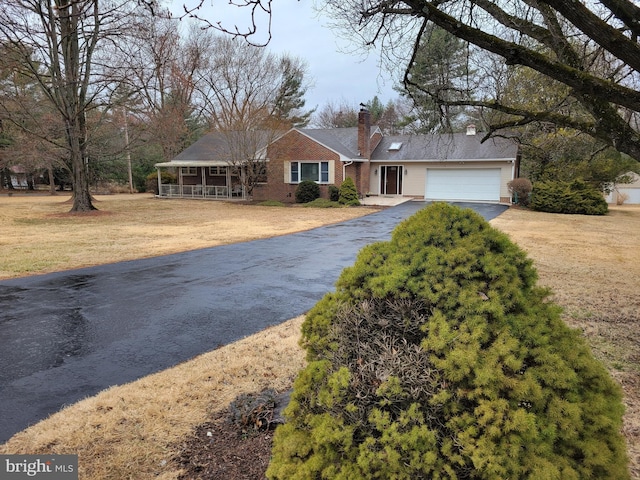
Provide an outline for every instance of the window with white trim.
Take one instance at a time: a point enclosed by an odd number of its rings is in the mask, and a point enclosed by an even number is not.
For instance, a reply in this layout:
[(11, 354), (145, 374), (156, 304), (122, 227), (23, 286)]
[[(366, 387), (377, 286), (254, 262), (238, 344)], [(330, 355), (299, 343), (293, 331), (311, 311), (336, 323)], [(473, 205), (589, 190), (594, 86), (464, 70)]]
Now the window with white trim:
[(183, 176), (193, 176), (197, 175), (197, 167), (193, 166), (194, 167), (181, 167), (181, 172)]
[(210, 166), (209, 169), (209, 175), (212, 176), (225, 176), (227, 172), (227, 167), (225, 166)]
[(300, 183), (301, 181), (310, 180), (319, 183), (329, 183), (329, 161), (323, 161), (321, 162), (291, 162), (290, 167), (290, 175), (291, 183)]

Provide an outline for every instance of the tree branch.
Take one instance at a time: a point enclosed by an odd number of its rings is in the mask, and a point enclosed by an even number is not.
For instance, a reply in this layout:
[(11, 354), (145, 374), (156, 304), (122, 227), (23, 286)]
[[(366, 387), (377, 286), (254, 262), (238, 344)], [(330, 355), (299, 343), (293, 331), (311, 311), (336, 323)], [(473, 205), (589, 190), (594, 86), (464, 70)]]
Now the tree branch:
[[(640, 45), (630, 40), (624, 33), (605, 22), (594, 14), (581, 2), (577, 0), (539, 0), (543, 3), (547, 4), (559, 12), (584, 33), (604, 48), (635, 70), (640, 72)], [(635, 18), (635, 23), (637, 26), (639, 17)]]
[(479, 47), (503, 57), (508, 64), (517, 64), (527, 66), (545, 75), (569, 86), (580, 94), (606, 98), (612, 102), (640, 112), (640, 92), (599, 78), (586, 72), (562, 63), (548, 58), (543, 54), (518, 44), (504, 40), (468, 25), (438, 9), (433, 3), (419, 0), (406, 0), (414, 9), (414, 14), (426, 18), (454, 35)]

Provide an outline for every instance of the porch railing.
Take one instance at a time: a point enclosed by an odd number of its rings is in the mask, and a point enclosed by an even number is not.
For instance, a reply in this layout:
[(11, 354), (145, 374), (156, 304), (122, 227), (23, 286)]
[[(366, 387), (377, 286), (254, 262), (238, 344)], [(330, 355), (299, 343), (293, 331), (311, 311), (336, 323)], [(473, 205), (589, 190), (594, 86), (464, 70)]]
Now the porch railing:
[(225, 186), (194, 185), (160, 184), (159, 195), (161, 197), (176, 198), (199, 198), (222, 199), (232, 198), (232, 193), (229, 187)]

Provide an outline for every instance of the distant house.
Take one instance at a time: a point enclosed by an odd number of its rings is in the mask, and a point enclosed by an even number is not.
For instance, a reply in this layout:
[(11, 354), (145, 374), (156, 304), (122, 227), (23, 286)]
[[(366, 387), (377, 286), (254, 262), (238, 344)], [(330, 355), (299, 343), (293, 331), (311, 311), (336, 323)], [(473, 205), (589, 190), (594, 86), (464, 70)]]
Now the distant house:
[[(361, 196), (395, 196), (431, 200), (472, 201), (510, 203), (511, 199), (507, 186), (508, 182), (517, 176), (519, 165), (519, 150), (516, 143), (503, 138), (492, 138), (483, 142), (472, 125), (465, 133), (433, 135), (383, 135), (379, 127), (370, 125), (370, 113), (364, 109), (359, 112), (358, 126), (353, 128), (315, 129), (294, 128), (255, 149), (255, 158), (263, 158), (266, 169), (264, 180), (255, 187), (252, 197), (256, 200), (279, 200), (285, 202), (294, 202), (297, 185), (304, 180), (312, 180), (320, 185), (322, 197), (327, 197), (329, 185), (340, 185), (347, 176), (353, 179)], [(243, 192), (233, 190), (234, 175), (242, 175), (241, 169), (229, 169), (229, 162), (219, 153), (225, 149), (212, 146), (221, 139), (219, 135), (211, 134), (201, 139), (170, 162), (157, 164), (158, 169), (165, 168), (178, 169), (178, 185), (159, 185), (160, 196), (175, 196), (201, 198), (243, 198)]]
[(10, 183), (12, 188), (21, 189), (25, 189), (29, 188), (29, 177), (26, 170), (23, 166), (19, 165), (15, 165), (13, 166), (9, 166), (7, 170), (9, 178)]
[(632, 204), (640, 204), (640, 175), (630, 172), (627, 174), (630, 175), (633, 181), (627, 184), (617, 184), (614, 189), (607, 197), (607, 203)]

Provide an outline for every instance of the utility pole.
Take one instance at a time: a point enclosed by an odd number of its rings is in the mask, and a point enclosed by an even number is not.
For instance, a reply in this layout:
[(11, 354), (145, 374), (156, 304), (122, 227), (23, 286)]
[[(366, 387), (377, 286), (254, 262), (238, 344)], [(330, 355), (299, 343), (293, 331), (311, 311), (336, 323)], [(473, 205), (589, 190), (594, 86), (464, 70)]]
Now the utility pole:
[(133, 183), (132, 176), (132, 168), (129, 141), (128, 129), (127, 112), (126, 107), (123, 107), (124, 121), (125, 148), (127, 161), (128, 175), (130, 194), (134, 193)]

